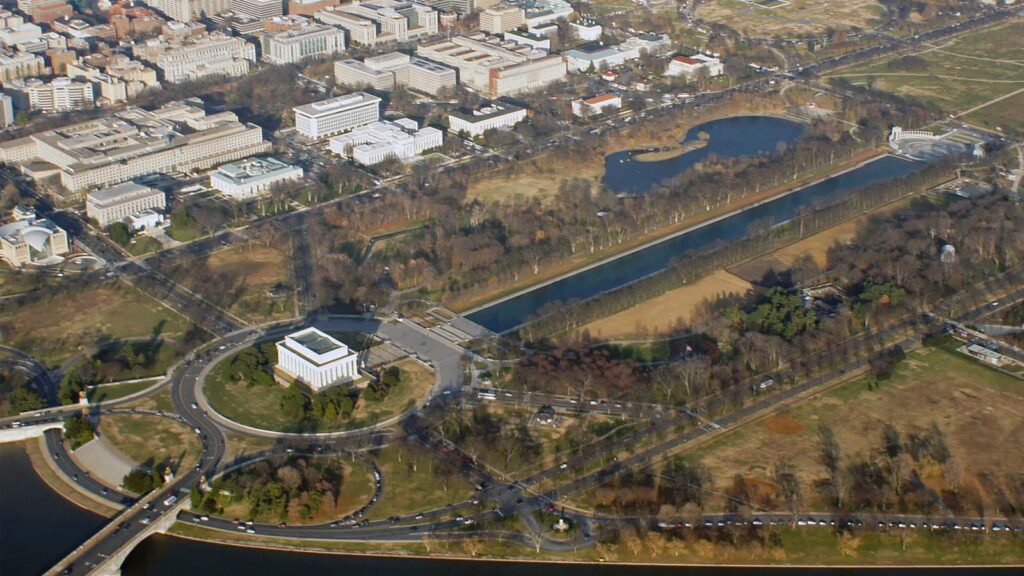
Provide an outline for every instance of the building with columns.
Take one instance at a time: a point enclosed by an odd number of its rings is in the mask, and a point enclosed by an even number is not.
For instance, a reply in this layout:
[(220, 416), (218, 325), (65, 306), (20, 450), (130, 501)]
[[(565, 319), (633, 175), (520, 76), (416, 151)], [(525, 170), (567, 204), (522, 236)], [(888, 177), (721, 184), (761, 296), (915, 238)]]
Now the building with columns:
[(278, 355), (278, 361), (275, 367), (276, 375), (286, 380), (300, 381), (316, 392), (332, 386), (352, 381), (358, 378), (358, 355), (341, 342), (315, 328), (311, 327), (287, 336), (276, 344)]

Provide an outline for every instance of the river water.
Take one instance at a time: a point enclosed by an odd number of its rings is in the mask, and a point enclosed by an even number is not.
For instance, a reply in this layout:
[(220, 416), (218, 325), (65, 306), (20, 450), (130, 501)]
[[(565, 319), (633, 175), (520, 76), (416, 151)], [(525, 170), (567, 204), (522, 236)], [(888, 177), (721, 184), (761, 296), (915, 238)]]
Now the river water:
[[(501, 333), (517, 327), (547, 304), (559, 301), (566, 302), (573, 299), (584, 300), (621, 286), (666, 268), (669, 263), (689, 251), (703, 248), (717, 242), (730, 242), (741, 238), (747, 234), (748, 226), (757, 221), (783, 222), (794, 217), (799, 208), (832, 198), (840, 193), (899, 178), (924, 168), (925, 164), (905, 160), (892, 156), (884, 156), (859, 167), (693, 230), (638, 250), (626, 256), (611, 260), (477, 310), (467, 315), (468, 319), (497, 333)], [(694, 151), (689, 154), (703, 153), (705, 149)], [(767, 119), (779, 122), (789, 122), (776, 119)]]

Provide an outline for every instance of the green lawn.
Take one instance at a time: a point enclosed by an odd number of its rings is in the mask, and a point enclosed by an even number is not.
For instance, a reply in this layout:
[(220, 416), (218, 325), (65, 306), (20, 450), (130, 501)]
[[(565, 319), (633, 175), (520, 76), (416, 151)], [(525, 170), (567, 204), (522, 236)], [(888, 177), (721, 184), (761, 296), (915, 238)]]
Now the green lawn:
[(1024, 93), (1020, 93), (981, 109), (966, 116), (965, 120), (969, 123), (995, 131), (1017, 136), (1024, 135)]
[(393, 515), (411, 514), (442, 507), (465, 500), (475, 491), (463, 477), (455, 472), (446, 481), (435, 472), (436, 458), (415, 445), (401, 444), (374, 451), (368, 454), (377, 464), (383, 476), (384, 482), (384, 491), (382, 496), (367, 516), (372, 519), (386, 518)]
[(196, 462), (201, 449), (201, 444), (197, 435), (186, 425), (169, 418), (153, 416), (117, 414), (102, 417), (100, 421), (99, 433), (107, 441), (135, 463), (144, 463), (150, 460), (155, 463), (169, 462), (174, 471), (183, 471)]
[(122, 398), (146, 389), (155, 385), (158, 379), (150, 379), (142, 381), (120, 384), (115, 384), (89, 388), (87, 392), (87, 398), (90, 403), (98, 403)]
[(151, 253), (160, 249), (162, 245), (158, 240), (149, 236), (140, 235), (133, 238), (126, 248), (128, 252), (134, 256), (139, 256)]
[(109, 282), (83, 289), (70, 288), (29, 303), (7, 309), (0, 316), (0, 330), (6, 344), (31, 354), (48, 366), (55, 366), (77, 353), (95, 345), (112, 340), (160, 335), (171, 339), (184, 335), (189, 326), (187, 320), (127, 284)]
[(5, 296), (27, 292), (46, 286), (52, 282), (52, 277), (44, 275), (10, 269), (6, 265), (0, 264), (0, 296)]
[[(403, 374), (401, 382), (382, 400), (368, 400), (366, 394), (361, 394), (351, 418), (332, 423), (320, 423), (296, 422), (285, 415), (280, 407), (286, 389), (281, 386), (252, 386), (226, 378), (217, 367), (211, 370), (204, 386), (204, 393), (212, 408), (223, 416), (242, 424), (267, 430), (286, 432), (335, 431), (362, 428), (391, 418), (401, 413), (427, 394), (434, 381), (433, 373), (417, 363), (410, 360), (402, 362)], [(231, 362), (230, 357), (222, 362)]]
[(916, 61), (924, 63), (924, 67), (900, 65), (909, 61), (905, 55), (885, 58), (843, 70), (836, 75), (854, 83), (868, 84), (876, 88), (934, 104), (950, 113), (961, 112), (1024, 87), (1024, 22), (1016, 22), (991, 27), (962, 36), (936, 50), (925, 50), (911, 57)]

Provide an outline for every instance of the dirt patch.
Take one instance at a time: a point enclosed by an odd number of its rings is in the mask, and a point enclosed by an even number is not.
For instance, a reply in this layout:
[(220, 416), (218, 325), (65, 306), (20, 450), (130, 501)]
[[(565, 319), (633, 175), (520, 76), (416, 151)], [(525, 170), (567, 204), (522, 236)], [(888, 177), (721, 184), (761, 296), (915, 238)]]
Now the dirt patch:
[(757, 37), (787, 37), (791, 35), (822, 34), (829, 29), (843, 30), (855, 27), (871, 30), (878, 22), (879, 15), (885, 12), (877, 0), (793, 0), (769, 3), (752, 0), (709, 0), (698, 7), (697, 16), (706, 21), (724, 24), (746, 35)]
[(807, 427), (787, 413), (781, 413), (771, 416), (761, 421), (760, 426), (776, 434), (786, 436), (796, 434), (801, 432)]
[(694, 314), (705, 300), (727, 295), (742, 294), (751, 288), (751, 284), (737, 276), (723, 270), (714, 273), (693, 283), (668, 292), (650, 300), (589, 324), (585, 328), (595, 337), (610, 339), (641, 333), (664, 333), (674, 330), (678, 325), (690, 323)]

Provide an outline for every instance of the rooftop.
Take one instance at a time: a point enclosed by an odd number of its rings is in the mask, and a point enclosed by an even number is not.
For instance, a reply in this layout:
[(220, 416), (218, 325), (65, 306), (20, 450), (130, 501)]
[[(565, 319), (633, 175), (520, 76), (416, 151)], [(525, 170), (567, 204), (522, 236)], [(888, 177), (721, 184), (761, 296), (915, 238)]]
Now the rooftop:
[(372, 103), (379, 105), (381, 101), (380, 98), (364, 92), (356, 92), (351, 94), (336, 97), (317, 102), (296, 107), (293, 110), (298, 114), (303, 114), (309, 116), (319, 116), (331, 114), (351, 108), (355, 108)]
[(130, 181), (107, 188), (95, 191), (88, 194), (89, 200), (99, 204), (115, 203), (139, 196), (156, 192), (159, 193), (159, 191), (144, 185)]
[(218, 168), (217, 172), (219, 176), (236, 183), (241, 184), (253, 179), (260, 178), (294, 168), (294, 167), (273, 158), (251, 158), (242, 161), (226, 164)]

